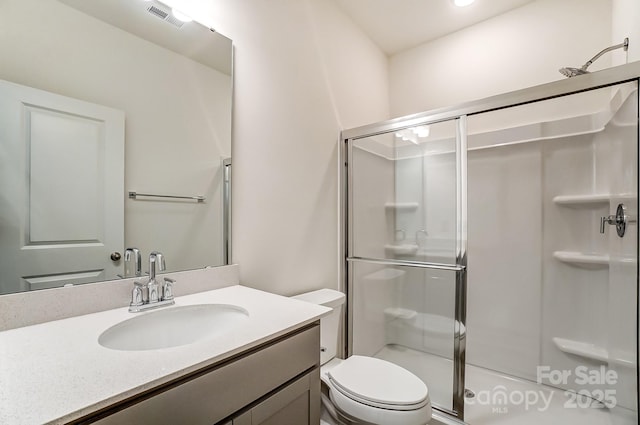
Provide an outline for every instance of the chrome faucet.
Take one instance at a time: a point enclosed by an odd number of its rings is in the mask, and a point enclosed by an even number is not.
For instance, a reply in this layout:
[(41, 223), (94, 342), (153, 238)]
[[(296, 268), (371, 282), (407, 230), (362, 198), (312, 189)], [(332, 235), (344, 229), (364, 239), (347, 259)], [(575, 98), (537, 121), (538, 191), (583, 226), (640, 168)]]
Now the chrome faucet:
[[(141, 254), (139, 248), (126, 248), (124, 258), (125, 263), (124, 278), (133, 276), (138, 277), (142, 276), (141, 269)], [(131, 270), (132, 266), (133, 264), (133, 270)]]
[(147, 282), (142, 282), (138, 281), (134, 282), (134, 287), (132, 291), (132, 297), (129, 309), (130, 312), (138, 312), (160, 307), (174, 304), (173, 289), (174, 280), (166, 277), (161, 285), (157, 282), (156, 275), (157, 271), (164, 271), (166, 268), (163, 254), (154, 250), (149, 256), (149, 278)]

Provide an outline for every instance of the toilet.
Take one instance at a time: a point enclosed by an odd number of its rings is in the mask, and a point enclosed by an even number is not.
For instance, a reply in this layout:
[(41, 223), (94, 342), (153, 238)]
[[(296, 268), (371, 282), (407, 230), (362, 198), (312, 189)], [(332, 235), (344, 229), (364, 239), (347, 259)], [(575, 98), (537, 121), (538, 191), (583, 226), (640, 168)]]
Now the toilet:
[[(328, 412), (336, 424), (422, 425), (428, 423), (431, 418), (431, 404), (427, 387), (422, 380), (404, 368), (383, 360), (371, 357), (354, 355), (344, 360), (336, 358), (342, 307), (346, 298), (342, 292), (329, 289), (322, 289), (292, 297), (296, 299), (325, 306), (334, 309), (331, 313), (320, 320), (321, 348), (320, 358), (321, 366), (320, 376), (325, 387), (323, 391), (323, 416)], [(328, 392), (329, 398), (324, 394)]]

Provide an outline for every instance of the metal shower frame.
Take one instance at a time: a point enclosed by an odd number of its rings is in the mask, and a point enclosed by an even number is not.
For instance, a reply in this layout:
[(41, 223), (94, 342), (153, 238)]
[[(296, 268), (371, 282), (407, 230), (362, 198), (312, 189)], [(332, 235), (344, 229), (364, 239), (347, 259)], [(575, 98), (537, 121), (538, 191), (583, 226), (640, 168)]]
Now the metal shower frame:
[[(347, 296), (345, 315), (344, 356), (351, 356), (353, 348), (353, 288), (349, 276), (351, 263), (361, 261), (374, 263), (456, 271), (456, 298), (454, 318), (458, 323), (454, 336), (454, 357), (453, 410), (435, 408), (442, 413), (464, 420), (464, 393), (466, 349), (465, 338), (461, 338), (459, 331), (466, 323), (467, 282), (466, 229), (466, 118), (470, 116), (556, 98), (630, 82), (640, 83), (640, 61), (629, 64), (516, 91), (454, 106), (406, 116), (342, 131), (340, 138), (340, 270), (341, 288)], [(352, 141), (421, 125), (428, 125), (451, 120), (457, 120), (456, 172), (457, 178), (456, 190), (457, 222), (456, 265), (450, 265), (396, 260), (356, 258), (349, 255), (353, 252), (349, 233), (353, 226), (351, 199), (352, 176), (349, 161), (352, 157)], [(636, 368), (638, 363), (638, 346), (636, 346)], [(640, 380), (636, 377), (637, 392), (640, 387)], [(636, 299), (636, 316), (640, 301)], [(639, 274), (636, 268), (636, 281)]]

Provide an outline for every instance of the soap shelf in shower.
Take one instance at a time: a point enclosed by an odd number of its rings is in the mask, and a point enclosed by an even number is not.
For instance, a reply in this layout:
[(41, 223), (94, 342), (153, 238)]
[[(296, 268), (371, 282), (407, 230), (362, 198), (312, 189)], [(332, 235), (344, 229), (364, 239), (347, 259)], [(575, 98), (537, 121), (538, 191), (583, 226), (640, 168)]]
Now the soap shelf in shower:
[(385, 268), (380, 270), (379, 270), (370, 274), (363, 276), (363, 280), (378, 280), (383, 281), (396, 279), (403, 276), (406, 272), (404, 270), (400, 270), (392, 268)]
[(419, 205), (417, 202), (402, 202), (398, 203), (394, 202), (387, 202), (384, 206), (387, 211), (391, 210), (392, 211), (401, 211), (405, 212), (417, 210)]
[(599, 268), (605, 268), (609, 267), (610, 256), (606, 254), (587, 254), (579, 252), (569, 251), (556, 251), (552, 254), (554, 258), (562, 262), (580, 267), (596, 269)]
[(552, 339), (554, 343), (559, 350), (568, 354), (576, 355), (581, 357), (590, 359), (605, 363), (618, 365), (633, 368), (635, 368), (634, 354), (622, 351), (619, 357), (614, 355), (613, 357), (606, 348), (593, 344), (569, 339), (554, 337)]
[(587, 195), (562, 195), (553, 197), (553, 202), (558, 205), (576, 208), (582, 207), (587, 208), (603, 206), (608, 205), (612, 195), (608, 194), (591, 194)]
[(609, 354), (606, 348), (592, 344), (563, 338), (553, 337), (552, 339), (557, 348), (566, 353), (603, 362), (608, 364), (609, 358)]
[(385, 252), (387, 255), (402, 256), (415, 256), (418, 251), (418, 245), (410, 244), (394, 245), (390, 245), (388, 244), (384, 246)]
[(558, 195), (553, 198), (553, 202), (558, 205), (573, 208), (596, 208), (602, 206), (607, 206), (612, 199), (623, 201), (624, 200), (634, 201), (637, 197), (633, 194), (584, 194), (582, 195)]

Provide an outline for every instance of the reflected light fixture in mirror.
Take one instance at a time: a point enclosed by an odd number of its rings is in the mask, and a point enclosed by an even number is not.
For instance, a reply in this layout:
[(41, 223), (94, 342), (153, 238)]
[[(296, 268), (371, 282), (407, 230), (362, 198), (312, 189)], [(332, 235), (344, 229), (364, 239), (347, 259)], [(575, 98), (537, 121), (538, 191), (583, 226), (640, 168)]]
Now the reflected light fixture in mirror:
[[(181, 11), (175, 7), (171, 7), (171, 13), (174, 18), (181, 22), (185, 23), (192, 22), (193, 18), (187, 14)], [(152, 0), (141, 0), (144, 2), (150, 2), (154, 0)], [(165, 4), (167, 4), (163, 2), (159, 3)], [(171, 5), (166, 5), (169, 6)]]
[(459, 7), (463, 7), (471, 5), (476, 0), (454, 0), (454, 4)]

